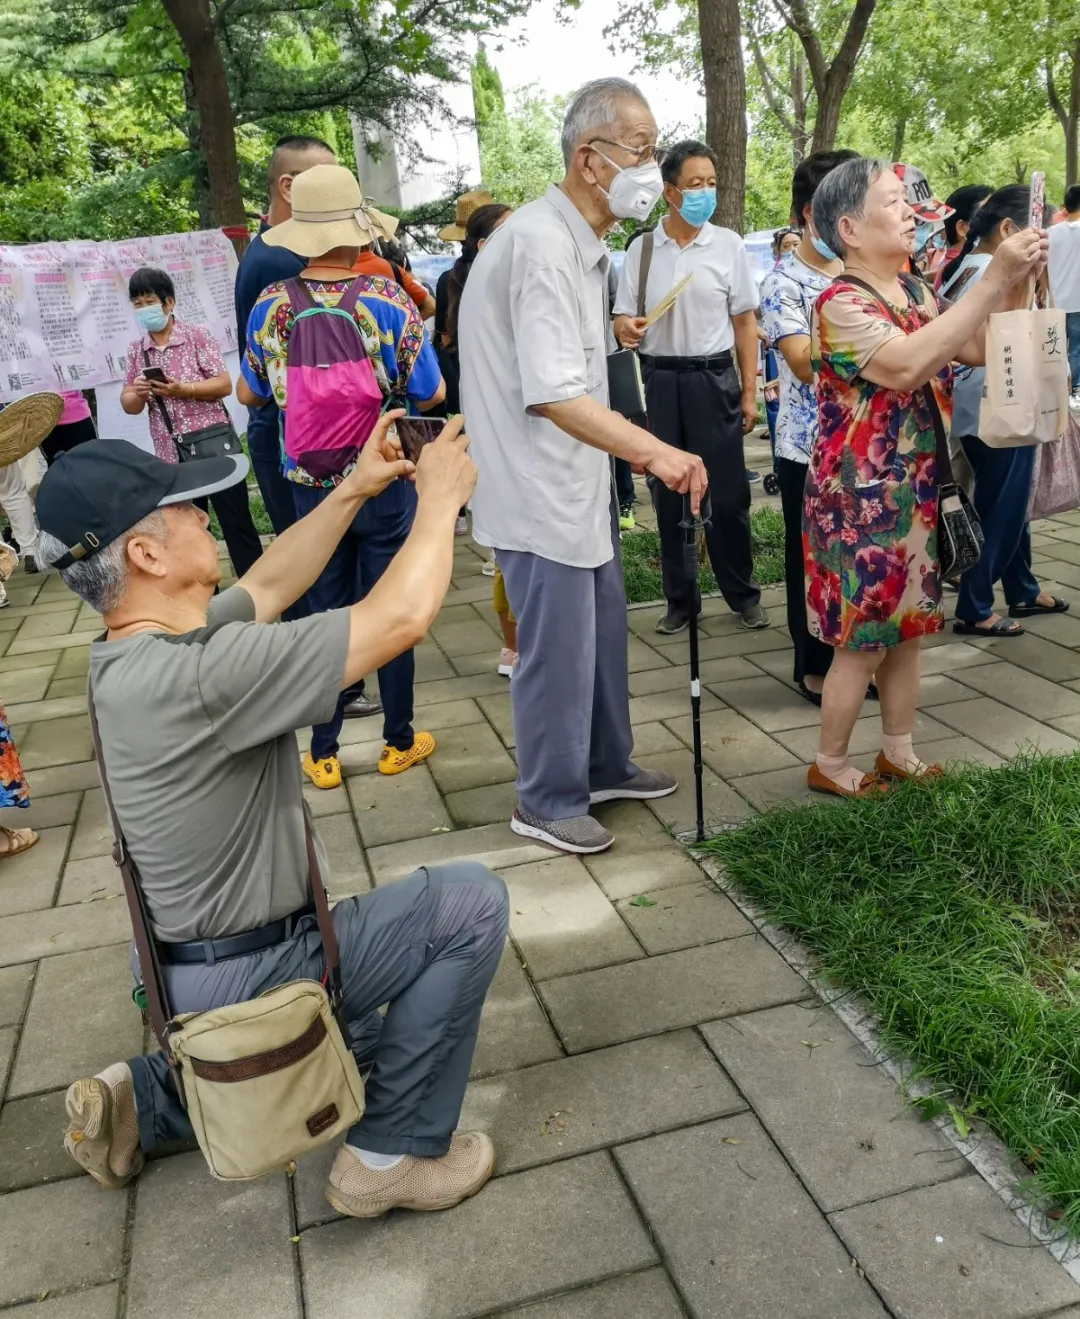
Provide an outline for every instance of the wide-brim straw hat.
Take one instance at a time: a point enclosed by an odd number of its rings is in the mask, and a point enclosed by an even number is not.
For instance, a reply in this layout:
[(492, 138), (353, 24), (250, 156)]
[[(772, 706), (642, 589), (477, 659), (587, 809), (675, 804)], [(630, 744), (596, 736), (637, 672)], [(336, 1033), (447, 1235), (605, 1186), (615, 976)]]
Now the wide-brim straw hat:
[(40, 392), (22, 397), (0, 411), (0, 467), (7, 467), (33, 451), (54, 429), (63, 410), (64, 401), (58, 393)]
[(356, 177), (344, 166), (321, 164), (294, 176), (292, 188), (292, 215), (290, 219), (265, 231), (262, 236), (263, 242), (272, 247), (281, 246), (301, 257), (316, 258), (338, 247), (366, 247), (379, 240), (392, 240), (399, 225), (396, 219), (366, 204)]
[(455, 204), (455, 222), (441, 229), (438, 234), (439, 239), (447, 242), (462, 241), (466, 238), (466, 224), (471, 215), (481, 207), (492, 204), (494, 200), (489, 192), (481, 190), (472, 190), (458, 197)]

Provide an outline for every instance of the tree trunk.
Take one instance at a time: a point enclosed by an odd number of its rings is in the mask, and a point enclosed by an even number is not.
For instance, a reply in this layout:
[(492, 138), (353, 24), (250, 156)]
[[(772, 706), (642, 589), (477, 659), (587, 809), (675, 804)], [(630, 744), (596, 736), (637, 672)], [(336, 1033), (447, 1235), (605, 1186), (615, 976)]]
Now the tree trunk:
[(706, 107), (706, 137), (719, 159), (717, 174), (717, 206), (713, 222), (742, 232), (746, 169), (746, 87), (742, 51), (739, 0), (697, 0)]
[(234, 130), (235, 126), (224, 62), (216, 42), (208, 0), (162, 0), (166, 12), (176, 30), (189, 62), (191, 84), (198, 120), (198, 135), (206, 168), (211, 214), (216, 225), (246, 227), (246, 218), (239, 178)]
[(1049, 103), (1061, 126), (1065, 142), (1065, 175), (1066, 187), (1077, 184), (1080, 171), (1080, 39), (1068, 54), (1069, 64), (1069, 100), (1067, 108), (1062, 102), (1056, 87), (1052, 64), (1048, 57), (1046, 64), (1046, 83)]
[(193, 198), (200, 228), (207, 229), (213, 226), (207, 169), (202, 147), (199, 120), (190, 68), (183, 72), (183, 86), (185, 105), (187, 112), (185, 131), (193, 163), (192, 182)]
[(907, 114), (899, 114), (895, 122), (892, 149), (892, 161), (899, 161), (903, 160), (903, 150), (906, 136)]
[[(793, 142), (793, 164), (796, 168), (806, 156), (811, 137), (806, 124), (808, 99), (805, 60), (801, 53), (792, 57), (790, 70), (794, 125)], [(801, 226), (802, 221), (800, 216), (798, 222)]]
[(806, 0), (789, 0), (786, 22), (802, 43), (817, 97), (817, 110), (812, 147), (813, 151), (831, 150), (834, 146), (842, 101), (852, 76), (877, 0), (856, 0), (840, 44), (831, 62), (826, 64), (826, 58)]

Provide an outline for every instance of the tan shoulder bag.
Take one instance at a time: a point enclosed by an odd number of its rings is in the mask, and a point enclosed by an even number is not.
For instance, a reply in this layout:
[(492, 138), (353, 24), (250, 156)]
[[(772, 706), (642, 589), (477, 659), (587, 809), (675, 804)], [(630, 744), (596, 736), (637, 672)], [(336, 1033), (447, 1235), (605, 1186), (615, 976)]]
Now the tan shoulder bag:
[(212, 1174), (222, 1180), (247, 1180), (280, 1169), (343, 1132), (360, 1119), (364, 1108), (363, 1084), (349, 1046), (348, 1028), (343, 1015), (338, 949), (310, 827), (305, 813), (307, 860), (326, 966), (325, 984), (301, 979), (274, 988), (252, 1000), (197, 1013), (173, 1015), (135, 862), (127, 849), (108, 782), (91, 685), (89, 712), (95, 752), (114, 835), (113, 856), (123, 878), (152, 1029), (168, 1061), (200, 1147)]

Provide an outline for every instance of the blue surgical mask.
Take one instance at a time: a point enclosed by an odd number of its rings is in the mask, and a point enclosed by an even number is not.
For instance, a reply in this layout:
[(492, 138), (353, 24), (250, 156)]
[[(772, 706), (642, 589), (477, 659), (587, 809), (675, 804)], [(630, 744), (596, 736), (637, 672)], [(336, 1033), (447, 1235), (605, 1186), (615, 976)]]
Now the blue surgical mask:
[(834, 261), (839, 259), (829, 246), (817, 235), (811, 232), (810, 240), (816, 252), (826, 261)]
[(168, 326), (169, 316), (160, 304), (151, 305), (135, 308), (136, 319), (141, 329), (149, 333), (162, 331)]
[(710, 220), (716, 209), (716, 188), (701, 188), (682, 191), (682, 203), (678, 208), (679, 214), (690, 226), (701, 227)]

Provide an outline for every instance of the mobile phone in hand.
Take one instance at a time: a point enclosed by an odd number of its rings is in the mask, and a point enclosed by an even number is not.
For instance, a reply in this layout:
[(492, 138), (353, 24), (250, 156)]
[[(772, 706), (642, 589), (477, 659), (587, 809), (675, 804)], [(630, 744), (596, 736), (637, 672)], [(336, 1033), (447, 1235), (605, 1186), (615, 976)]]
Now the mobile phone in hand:
[(1040, 230), (1045, 227), (1045, 173), (1041, 171), (1033, 171), (1031, 176), (1029, 212), (1029, 227)]
[(406, 417), (397, 419), (395, 426), (398, 437), (401, 441), (403, 456), (414, 463), (418, 462), (423, 448), (435, 440), (446, 424), (446, 418), (427, 418)]
[(142, 374), (146, 380), (156, 383), (163, 384), (167, 384), (167, 378), (166, 374), (162, 368), (153, 366), (148, 366), (143, 369)]

